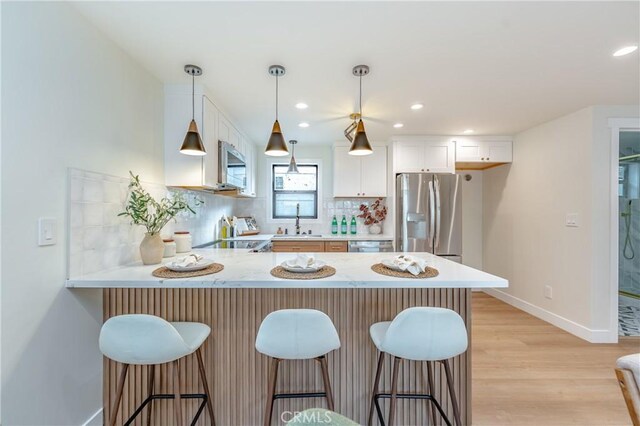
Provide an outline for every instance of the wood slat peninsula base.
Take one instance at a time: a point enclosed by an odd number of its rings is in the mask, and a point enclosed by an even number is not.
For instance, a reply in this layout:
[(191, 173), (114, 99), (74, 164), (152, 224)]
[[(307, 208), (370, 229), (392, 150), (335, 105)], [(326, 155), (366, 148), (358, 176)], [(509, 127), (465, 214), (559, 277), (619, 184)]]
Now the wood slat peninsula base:
[[(471, 291), (467, 289), (404, 289), (398, 288), (376, 289), (213, 289), (104, 289), (104, 320), (116, 315), (131, 313), (144, 313), (157, 315), (171, 321), (195, 321), (208, 324), (213, 331), (203, 348), (205, 367), (212, 393), (217, 425), (262, 425), (268, 378), (268, 358), (258, 353), (253, 346), (260, 323), (267, 314), (277, 309), (292, 308), (313, 308), (327, 313), (336, 326), (343, 346), (328, 355), (329, 372), (335, 399), (335, 410), (361, 424), (366, 424), (377, 358), (376, 349), (369, 337), (369, 326), (375, 322), (390, 320), (403, 309), (415, 306), (434, 306), (451, 308), (463, 316), (469, 332), (471, 309)], [(286, 361), (281, 364), (278, 380), (278, 391), (321, 391), (323, 384), (318, 362), (310, 361)], [(463, 424), (471, 424), (471, 360), (469, 351), (452, 360), (455, 389), (459, 399)], [(122, 424), (147, 395), (147, 367), (131, 366), (117, 424)], [(426, 401), (399, 400), (396, 423), (404, 425), (433, 424), (430, 420), (430, 407)], [(313, 407), (326, 407), (325, 399), (279, 400), (275, 402), (273, 423), (291, 418), (290, 413)], [(416, 363), (403, 362), (398, 389), (423, 392), (426, 376)], [(202, 392), (195, 355), (183, 360), (180, 368), (182, 393)], [(104, 358), (104, 393), (105, 420), (112, 405), (121, 365)], [(174, 421), (172, 401), (154, 401), (152, 425), (172, 425)], [(445, 377), (438, 365), (434, 365), (436, 394), (450, 419), (454, 417), (447, 392)], [(162, 366), (155, 371), (155, 393), (172, 393), (173, 385), (170, 366)], [(183, 415), (186, 421), (195, 415), (197, 401), (183, 401)], [(391, 357), (387, 357), (381, 389), (390, 390)], [(204, 411), (198, 424), (210, 424)], [(147, 416), (144, 411), (135, 424), (142, 425)], [(389, 400), (380, 400), (384, 410), (388, 410)], [(445, 424), (437, 418), (435, 424)]]

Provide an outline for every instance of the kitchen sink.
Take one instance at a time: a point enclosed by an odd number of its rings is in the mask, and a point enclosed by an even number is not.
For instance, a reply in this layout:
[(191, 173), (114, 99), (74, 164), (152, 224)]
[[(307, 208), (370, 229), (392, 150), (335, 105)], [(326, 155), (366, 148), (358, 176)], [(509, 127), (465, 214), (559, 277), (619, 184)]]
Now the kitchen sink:
[(322, 236), (323, 235), (317, 234), (302, 234), (298, 235), (292, 234), (294, 235), (285, 234), (281, 234), (279, 235), (274, 235), (273, 238), (285, 238), (289, 239), (296, 238), (321, 238)]

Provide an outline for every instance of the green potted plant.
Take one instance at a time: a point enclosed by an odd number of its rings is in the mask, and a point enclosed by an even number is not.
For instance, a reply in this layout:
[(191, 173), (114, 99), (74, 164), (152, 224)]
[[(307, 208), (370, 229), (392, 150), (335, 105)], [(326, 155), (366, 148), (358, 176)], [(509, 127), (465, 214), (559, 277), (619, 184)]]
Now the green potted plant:
[[(148, 265), (160, 263), (163, 257), (164, 245), (160, 232), (166, 224), (182, 211), (187, 210), (194, 214), (194, 210), (184, 199), (182, 193), (177, 193), (171, 198), (163, 197), (160, 201), (156, 201), (142, 186), (138, 176), (130, 172), (131, 180), (130, 179), (128, 200), (124, 211), (117, 216), (126, 216), (131, 218), (131, 224), (144, 226), (146, 230), (145, 236), (140, 245), (140, 252), (143, 264)], [(201, 203), (196, 199), (197, 204)]]

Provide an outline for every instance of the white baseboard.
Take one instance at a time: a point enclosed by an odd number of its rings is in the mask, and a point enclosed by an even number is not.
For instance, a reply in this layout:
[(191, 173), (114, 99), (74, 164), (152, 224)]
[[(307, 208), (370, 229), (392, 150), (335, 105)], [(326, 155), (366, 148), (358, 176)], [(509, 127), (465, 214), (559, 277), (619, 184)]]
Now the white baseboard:
[(84, 422), (82, 426), (102, 426), (103, 424), (103, 408), (101, 408), (91, 416), (88, 420)]
[(497, 289), (484, 289), (484, 292), (530, 314), (566, 331), (591, 343), (618, 343), (617, 329), (614, 334), (607, 330), (593, 330), (568, 319), (558, 315)]

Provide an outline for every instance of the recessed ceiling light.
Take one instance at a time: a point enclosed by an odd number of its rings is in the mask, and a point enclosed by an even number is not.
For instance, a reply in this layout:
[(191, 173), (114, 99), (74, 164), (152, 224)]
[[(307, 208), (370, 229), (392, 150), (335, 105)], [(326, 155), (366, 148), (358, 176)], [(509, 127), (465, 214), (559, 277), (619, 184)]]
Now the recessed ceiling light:
[(475, 131), (472, 129), (467, 129), (462, 132), (465, 134), (471, 134)]
[(632, 46), (627, 46), (620, 49), (614, 52), (613, 56), (615, 57), (622, 56), (629, 54), (637, 50), (639, 46), (635, 45), (630, 45)]
[(305, 122), (302, 122), (297, 125), (302, 128), (306, 128), (309, 127), (309, 123)]
[(308, 107), (308, 105), (306, 103), (300, 102), (295, 105), (295, 107), (298, 109), (307, 109)]
[(395, 128), (402, 128), (404, 126), (403, 123), (396, 123), (392, 126)]
[(423, 108), (424, 106), (424, 105), (420, 103), (416, 103), (412, 105), (411, 104), (411, 109), (414, 110), (419, 110)]

